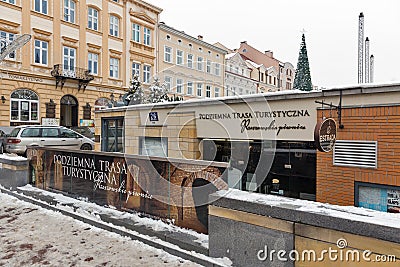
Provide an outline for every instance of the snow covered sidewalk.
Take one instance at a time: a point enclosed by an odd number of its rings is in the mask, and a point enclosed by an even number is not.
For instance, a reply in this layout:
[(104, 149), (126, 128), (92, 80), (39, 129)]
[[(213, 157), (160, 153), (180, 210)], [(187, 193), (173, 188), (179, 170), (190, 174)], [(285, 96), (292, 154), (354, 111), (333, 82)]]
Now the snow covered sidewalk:
[(154, 248), (145, 244), (92, 226), (63, 215), (57, 212), (47, 210), (20, 200), (0, 192), (0, 266), (120, 266), (201, 266), (169, 254), (163, 250)]

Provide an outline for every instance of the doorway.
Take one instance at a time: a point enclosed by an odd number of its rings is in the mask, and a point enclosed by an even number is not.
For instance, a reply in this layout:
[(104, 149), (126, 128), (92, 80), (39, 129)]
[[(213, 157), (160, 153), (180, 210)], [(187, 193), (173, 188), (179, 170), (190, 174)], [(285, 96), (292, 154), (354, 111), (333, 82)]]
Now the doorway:
[(74, 96), (70, 95), (66, 95), (61, 98), (60, 103), (60, 125), (63, 126), (69, 127), (74, 126), (78, 126), (78, 102), (76, 98)]

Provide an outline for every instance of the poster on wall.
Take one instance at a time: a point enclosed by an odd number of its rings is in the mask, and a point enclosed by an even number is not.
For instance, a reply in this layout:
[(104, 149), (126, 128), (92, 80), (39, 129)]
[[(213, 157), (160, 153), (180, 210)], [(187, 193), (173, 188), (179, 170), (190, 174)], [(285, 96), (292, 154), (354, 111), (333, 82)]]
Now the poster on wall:
[(364, 186), (358, 186), (358, 206), (371, 209), (385, 212), (396, 213), (400, 213), (400, 190), (389, 189), (387, 188)]
[(99, 152), (83, 152), (62, 151), (45, 148), (32, 148), (28, 154), (30, 158), (30, 163), (34, 170), (31, 175), (35, 178), (34, 182), (37, 187), (47, 190), (53, 189), (87, 199), (91, 202), (124, 210), (142, 212), (163, 219), (167, 219), (179, 226), (190, 228), (206, 234), (208, 230), (208, 194), (228, 188), (225, 175), (227, 163), (214, 163), (198, 161), (197, 162), (181, 160), (177, 163), (172, 162), (165, 158), (150, 159), (145, 156), (128, 157), (111, 155)]

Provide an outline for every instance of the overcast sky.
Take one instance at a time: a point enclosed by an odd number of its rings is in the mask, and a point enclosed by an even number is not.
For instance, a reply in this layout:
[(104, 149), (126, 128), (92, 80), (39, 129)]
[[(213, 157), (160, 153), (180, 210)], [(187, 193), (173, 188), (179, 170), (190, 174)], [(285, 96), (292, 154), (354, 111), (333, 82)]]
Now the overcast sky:
[(203, 35), (205, 41), (211, 43), (220, 42), (232, 49), (239, 47), (241, 41), (246, 41), (260, 51), (270, 50), (274, 51), (274, 57), (283, 62), (291, 62), (296, 69), (301, 39), (301, 31), (305, 28), (306, 42), (310, 64), (312, 83), (321, 87), (332, 87), (336, 85), (351, 85), (358, 83), (358, 20), (360, 12), (364, 12), (364, 37), (370, 37), (370, 53), (375, 57), (374, 78), (374, 83), (400, 82), (400, 69), (398, 65), (400, 61), (400, 0), (340, 0), (332, 1), (310, 0), (287, 0), (283, 1), (277, 0), (272, 1), (260, 0), (237, 1), (207, 0), (198, 1), (188, 0), (145, 0), (163, 9), (160, 20), (170, 26), (194, 36)]

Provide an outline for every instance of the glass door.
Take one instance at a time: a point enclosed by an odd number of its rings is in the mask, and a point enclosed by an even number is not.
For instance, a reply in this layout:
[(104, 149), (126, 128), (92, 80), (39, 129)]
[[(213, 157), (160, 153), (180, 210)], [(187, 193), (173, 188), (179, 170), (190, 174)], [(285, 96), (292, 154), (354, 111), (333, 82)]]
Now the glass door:
[(122, 116), (117, 118), (102, 118), (102, 151), (109, 152), (119, 152), (124, 153), (124, 124), (123, 126), (124, 119)]

